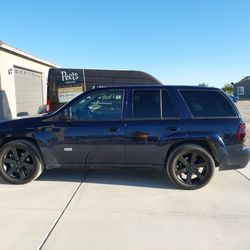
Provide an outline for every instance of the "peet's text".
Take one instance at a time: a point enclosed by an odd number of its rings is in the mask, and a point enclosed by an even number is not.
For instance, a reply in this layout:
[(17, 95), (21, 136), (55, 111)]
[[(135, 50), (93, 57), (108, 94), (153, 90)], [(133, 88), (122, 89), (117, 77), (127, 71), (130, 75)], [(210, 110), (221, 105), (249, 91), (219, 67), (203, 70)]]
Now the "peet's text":
[(61, 71), (62, 81), (74, 81), (78, 79), (79, 79), (78, 73), (74, 72), (73, 72), (69, 74), (68, 75), (66, 71)]

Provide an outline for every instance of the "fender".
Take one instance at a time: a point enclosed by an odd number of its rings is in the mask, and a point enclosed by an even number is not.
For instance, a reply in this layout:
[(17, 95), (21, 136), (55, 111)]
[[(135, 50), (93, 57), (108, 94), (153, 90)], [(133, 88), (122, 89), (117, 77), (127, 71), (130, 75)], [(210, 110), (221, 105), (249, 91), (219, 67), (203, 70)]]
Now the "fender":
[(224, 160), (228, 158), (228, 152), (224, 143), (221, 137), (218, 133), (214, 132), (203, 132), (196, 131), (192, 132), (188, 132), (174, 133), (169, 135), (167, 139), (171, 143), (171, 147), (169, 148), (168, 153), (169, 154), (173, 148), (182, 144), (193, 143), (198, 144), (202, 146), (208, 146), (210, 152), (215, 160), (216, 164), (216, 165), (220, 165), (217, 163), (221, 162), (226, 161)]

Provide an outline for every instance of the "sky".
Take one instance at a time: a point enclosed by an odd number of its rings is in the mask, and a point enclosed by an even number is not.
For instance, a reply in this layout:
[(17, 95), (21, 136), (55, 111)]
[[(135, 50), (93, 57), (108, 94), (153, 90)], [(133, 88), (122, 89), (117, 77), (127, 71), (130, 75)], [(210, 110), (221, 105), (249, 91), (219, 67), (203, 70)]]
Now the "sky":
[(250, 75), (250, 0), (244, 0), (126, 0), (120, 1), (116, 0), (74, 0), (70, 1), (62, 0), (39, 0), (35, 1), (27, 0), (17, 1), (2, 0), (0, 7), (0, 40), (19, 49), (64, 67), (77, 68), (116, 69), (140, 70), (150, 73), (165, 84), (189, 84), (194, 85), (205, 82), (210, 86), (221, 87), (226, 83), (237, 82), (246, 76)]

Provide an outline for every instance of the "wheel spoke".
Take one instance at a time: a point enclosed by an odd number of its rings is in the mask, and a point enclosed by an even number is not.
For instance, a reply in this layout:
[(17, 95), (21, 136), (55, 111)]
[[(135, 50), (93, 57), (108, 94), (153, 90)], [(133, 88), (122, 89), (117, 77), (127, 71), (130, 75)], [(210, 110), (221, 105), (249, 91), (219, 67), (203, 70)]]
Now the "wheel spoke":
[(195, 164), (195, 167), (196, 169), (201, 168), (205, 168), (206, 166), (206, 162), (202, 162), (204, 163)]
[(26, 163), (25, 162), (23, 166), (28, 169), (31, 170), (35, 167), (34, 166), (33, 164)]
[(189, 173), (187, 174), (186, 183), (190, 185), (193, 183), (191, 183), (192, 179), (192, 173)]
[(7, 158), (4, 158), (3, 161), (4, 164), (8, 163), (9, 164), (15, 164), (16, 163), (15, 160)]
[(13, 167), (9, 168), (10, 169), (5, 172), (9, 175), (11, 175), (15, 172), (16, 172), (17, 169), (16, 166), (11, 166)]
[(30, 174), (32, 170), (31, 168), (23, 168), (22, 170), (25, 174), (26, 176)]
[(11, 152), (16, 160), (19, 159), (18, 153), (16, 148), (15, 148), (11, 150)]
[(185, 157), (184, 159), (182, 155), (181, 158), (180, 156), (178, 160), (185, 166), (187, 166), (189, 164), (186, 160)]
[(195, 173), (199, 179), (200, 181), (204, 181), (205, 177), (206, 176), (204, 176), (197, 170), (196, 169)]
[(181, 175), (181, 174), (186, 172), (186, 168), (183, 168), (175, 171), (176, 175)]
[(21, 160), (23, 160), (23, 161), (30, 155), (29, 151), (25, 151), (25, 153), (21, 156)]
[(191, 162), (191, 164), (195, 164), (195, 162), (197, 158), (197, 153), (193, 152), (195, 153), (192, 153)]
[(20, 177), (20, 179), (24, 180), (25, 178), (25, 174), (23, 170), (21, 168), (18, 173), (19, 173)]

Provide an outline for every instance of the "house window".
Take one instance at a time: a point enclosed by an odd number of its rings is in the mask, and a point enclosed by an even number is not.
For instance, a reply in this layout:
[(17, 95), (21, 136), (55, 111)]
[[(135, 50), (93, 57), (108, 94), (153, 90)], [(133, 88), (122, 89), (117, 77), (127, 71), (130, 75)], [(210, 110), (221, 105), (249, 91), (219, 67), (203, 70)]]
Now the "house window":
[(240, 86), (242, 87), (237, 87), (237, 94), (240, 95), (244, 95), (244, 86)]

